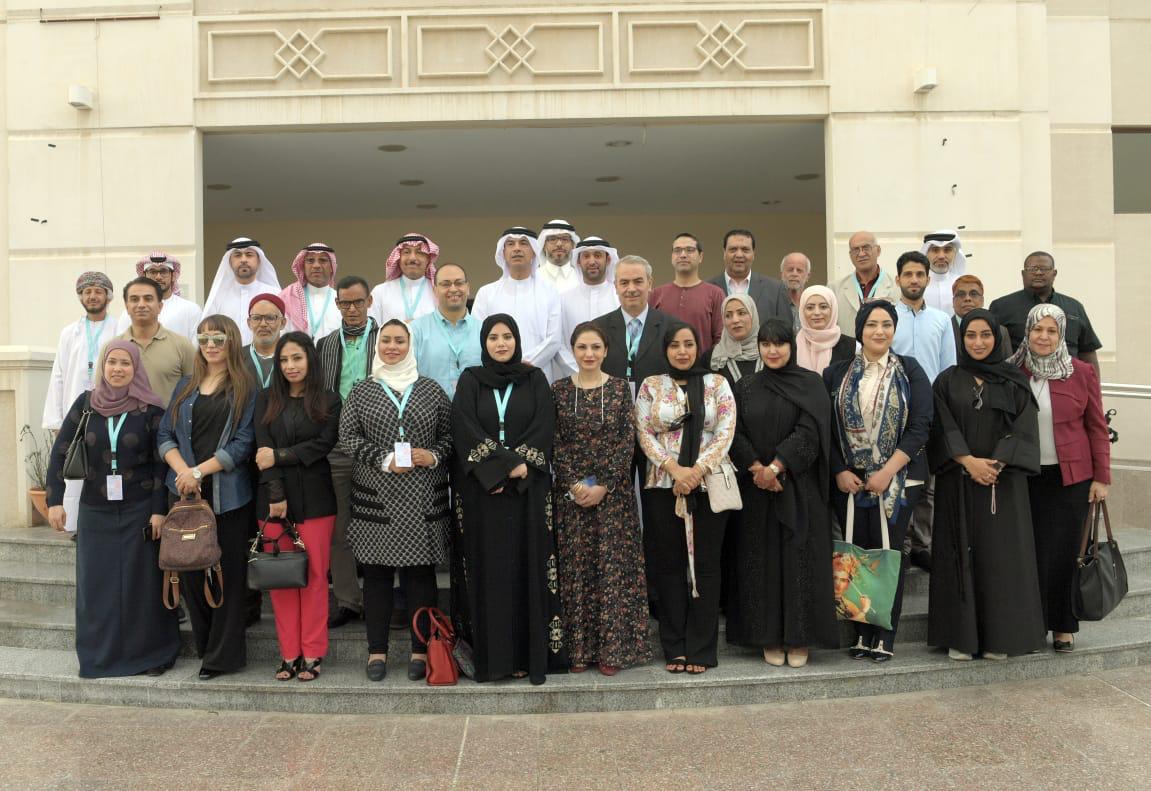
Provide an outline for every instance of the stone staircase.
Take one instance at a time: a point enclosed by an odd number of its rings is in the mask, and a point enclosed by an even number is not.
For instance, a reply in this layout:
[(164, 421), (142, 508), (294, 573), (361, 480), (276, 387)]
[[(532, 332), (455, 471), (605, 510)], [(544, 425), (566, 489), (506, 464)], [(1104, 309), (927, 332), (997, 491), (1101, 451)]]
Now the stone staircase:
[(191, 648), (191, 632), (184, 626), (182, 659), (165, 676), (94, 680), (78, 679), (74, 650), (74, 543), (46, 528), (0, 529), (0, 696), (56, 701), (161, 707), (347, 713), (464, 713), (493, 714), (604, 711), (729, 705), (880, 694), (1056, 676), (1151, 662), (1151, 531), (1126, 529), (1117, 533), (1130, 578), (1130, 593), (1118, 609), (1103, 623), (1084, 623), (1073, 654), (1060, 656), (1049, 651), (999, 662), (980, 660), (963, 663), (948, 661), (945, 652), (925, 647), (928, 575), (913, 569), (908, 577), (896, 660), (883, 666), (849, 660), (844, 651), (816, 651), (805, 669), (768, 668), (756, 652), (727, 646), (721, 636), (720, 666), (699, 677), (667, 674), (657, 662), (606, 679), (595, 671), (550, 677), (545, 685), (533, 688), (526, 680), (477, 685), (463, 678), (456, 688), (432, 688), (405, 680), (408, 643), (405, 630), (392, 632), (391, 672), (385, 683), (369, 683), (362, 672), (368, 649), (361, 621), (333, 631), (323, 677), (311, 683), (277, 682), (271, 677), (279, 658), (270, 606), (266, 601), (263, 620), (248, 631), (249, 667), (244, 671), (201, 683), (196, 677), (199, 665)]

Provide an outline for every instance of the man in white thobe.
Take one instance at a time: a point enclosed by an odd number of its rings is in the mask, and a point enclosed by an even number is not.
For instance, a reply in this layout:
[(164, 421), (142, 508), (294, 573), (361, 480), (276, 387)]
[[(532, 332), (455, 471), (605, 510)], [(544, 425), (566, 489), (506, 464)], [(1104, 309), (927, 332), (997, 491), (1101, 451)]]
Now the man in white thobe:
[(244, 346), (252, 343), (252, 334), (247, 322), (248, 308), (253, 298), (259, 294), (268, 293), (279, 294), (281, 288), (274, 268), (257, 241), (247, 237), (240, 237), (229, 243), (222, 258), (203, 310), (202, 317), (219, 314), (229, 317), (238, 325)]
[(554, 219), (544, 224), (538, 236), (537, 248), (541, 261), (538, 273), (560, 296), (580, 284), (580, 276), (574, 264), (573, 249), (581, 240), (572, 224), (562, 219)]
[(434, 289), (436, 267), (435, 263), (439, 256), (439, 247), (425, 235), (417, 233), (409, 233), (397, 240), (386, 262), (386, 280), (372, 289), (370, 315), (378, 328), (391, 319), (399, 319), (407, 323), (436, 309)]
[(941, 310), (950, 316), (954, 316), (953, 293), (953, 286), (956, 280), (966, 273), (966, 257), (963, 251), (961, 241), (956, 231), (947, 228), (924, 236), (923, 245), (920, 252), (927, 256), (930, 263), (930, 279), (924, 295), (924, 301), (930, 307)]
[(576, 372), (578, 368), (571, 347), (571, 335), (580, 323), (590, 321), (620, 306), (614, 283), (614, 272), (618, 259), (618, 252), (609, 242), (597, 236), (588, 236), (575, 246), (573, 257), (583, 280), (578, 286), (560, 295), (561, 307), (561, 346), (553, 364), (553, 378), (558, 379)]
[(294, 259), (291, 269), (296, 281), (286, 287), (279, 295), (285, 306), (288, 331), (303, 332), (315, 340), (323, 337), (340, 327), (342, 320), (340, 312), (335, 306), (335, 277), (338, 267), (334, 249), (322, 242), (315, 242), (302, 249)]

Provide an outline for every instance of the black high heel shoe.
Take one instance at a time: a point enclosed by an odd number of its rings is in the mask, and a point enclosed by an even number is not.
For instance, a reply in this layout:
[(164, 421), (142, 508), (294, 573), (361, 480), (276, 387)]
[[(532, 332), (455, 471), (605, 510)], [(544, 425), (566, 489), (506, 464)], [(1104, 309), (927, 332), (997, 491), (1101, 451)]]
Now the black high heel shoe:
[[(290, 680), (297, 675), (302, 657), (298, 657), (290, 661), (286, 660), (282, 660), (281, 664), (274, 674), (274, 678), (279, 681), (285, 681)], [(281, 674), (288, 674), (282, 677)]]

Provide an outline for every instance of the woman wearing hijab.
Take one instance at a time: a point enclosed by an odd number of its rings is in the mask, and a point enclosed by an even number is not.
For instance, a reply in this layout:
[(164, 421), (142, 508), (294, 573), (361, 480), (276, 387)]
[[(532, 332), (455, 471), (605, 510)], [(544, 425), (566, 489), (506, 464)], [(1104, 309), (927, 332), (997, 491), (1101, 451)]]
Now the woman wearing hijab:
[(528, 676), (533, 684), (544, 684), (547, 673), (566, 672), (568, 664), (559, 607), (557, 562), (553, 538), (550, 465), (556, 412), (544, 371), (522, 362), (521, 336), (515, 320), (505, 313), (486, 317), (481, 328), (482, 364), (463, 370), (452, 406), (452, 428), (456, 459), (452, 483), (458, 527), (458, 551), (453, 570), (453, 615), (460, 629), (473, 645), (477, 682)]
[(739, 470), (743, 507), (731, 522), (737, 562), (728, 605), (726, 631), (728, 642), (762, 649), (765, 662), (774, 666), (804, 667), (812, 645), (837, 646), (839, 640), (831, 578), (832, 540), (828, 500), (831, 409), (821, 377), (797, 364), (795, 337), (789, 322), (773, 318), (761, 325), (757, 340), (765, 369), (741, 380), (735, 391), (737, 424), (730, 455)]
[(649, 583), (657, 596), (661, 644), (667, 672), (700, 674), (717, 665), (718, 611), (721, 580), (721, 553), (727, 513), (714, 514), (701, 484), (706, 473), (719, 471), (732, 443), (736, 421), (735, 402), (727, 379), (700, 365), (700, 342), (696, 328), (675, 322), (663, 336), (663, 346), (670, 373), (646, 378), (638, 390), (636, 404), (636, 429), (640, 447), (648, 461), (641, 501), (644, 515), (644, 545)]
[(843, 334), (838, 323), (838, 303), (834, 291), (826, 286), (816, 285), (805, 288), (800, 297), (800, 328), (796, 341), (796, 360), (799, 366), (820, 375), (831, 363), (849, 360), (855, 355), (857, 346), (855, 339)]
[(930, 580), (928, 644), (948, 648), (951, 659), (964, 661), (981, 652), (984, 659), (1002, 659), (1040, 649), (1045, 641), (1027, 479), (1039, 471), (1038, 411), (1024, 372), (1006, 362), (999, 324), (988, 310), (969, 311), (960, 324), (961, 347), (957, 365), (943, 371), (934, 383), (934, 423), (928, 450), (930, 464), (936, 474), (934, 532), (935, 559)]
[(1073, 650), (1078, 624), (1071, 607), (1072, 577), (1083, 527), (1091, 503), (1106, 499), (1110, 483), (1110, 443), (1102, 406), (1100, 384), (1094, 366), (1072, 358), (1065, 344), (1066, 317), (1061, 307), (1043, 302), (1029, 311), (1024, 339), (1009, 362), (1018, 366), (1028, 375), (1030, 388), (1038, 404), (1039, 450), (1040, 473), (1028, 481), (1039, 581), (1046, 627), (1053, 632), (1053, 649), (1065, 654)]
[(76, 645), (81, 677), (96, 678), (145, 674), (159, 676), (173, 665), (180, 648), (177, 618), (160, 601), (163, 576), (158, 567), (157, 536), (168, 507), (163, 485), (166, 466), (157, 452), (157, 436), (164, 413), (162, 400), (152, 392), (135, 343), (115, 339), (104, 348), (95, 389), (80, 396), (72, 405), (56, 437), (49, 462), (47, 493), (50, 525), (61, 531), (65, 525), (63, 464), (83, 412), (91, 405), (85, 436), (88, 467), (79, 502), (76, 550)]
[(622, 668), (649, 662), (647, 590), (644, 582), (642, 542), (632, 471), (635, 442), (631, 392), (627, 380), (606, 375), (601, 368), (609, 343), (606, 332), (592, 321), (576, 325), (571, 336), (572, 357), (578, 372), (557, 381), (551, 388), (557, 414), (554, 457), (555, 483), (553, 492), (560, 592), (567, 634), (567, 646), (573, 672), (582, 672), (595, 663), (602, 675), (613, 676)]
[[(450, 404), (441, 387), (432, 379), (419, 376), (409, 329), (400, 319), (390, 319), (379, 329), (371, 378), (355, 384), (346, 399), (340, 419), (340, 448), (353, 462), (351, 513), (347, 536), (357, 560), (363, 565), (365, 617), (369, 652), (366, 675), (373, 682), (386, 677), (394, 581), (397, 574), (411, 613), (437, 604), (436, 564), (449, 559), (448, 461), (451, 451)], [(426, 676), (426, 647), (412, 627), (408, 678), (416, 682)]]
[[(285, 681), (298, 676), (300, 681), (311, 681), (320, 675), (320, 664), (328, 649), (328, 586), (329, 556), (337, 504), (327, 456), (337, 442), (341, 401), (335, 393), (324, 388), (319, 359), (310, 336), (297, 330), (281, 337), (276, 346), (270, 385), (257, 396), (255, 413), (256, 463), (261, 471), (256, 514), (269, 519), (285, 519), (294, 524), (308, 554), (308, 583), (303, 589), (279, 589), (270, 591), (282, 661), (274, 678)], [(294, 548), (290, 534), (273, 524), (265, 524), (264, 535), (289, 552)]]
[[(933, 412), (932, 385), (916, 359), (890, 352), (898, 318), (894, 305), (882, 299), (863, 303), (856, 316), (856, 335), (862, 347), (850, 360), (832, 363), (822, 374), (832, 402), (832, 435), (830, 465), (837, 489), (833, 503), (841, 524), (846, 526), (849, 500), (854, 510), (854, 544), (867, 549), (882, 548), (882, 515), (888, 524), (889, 548), (901, 549), (911, 516), (929, 471), (924, 449), (929, 437)], [(852, 658), (885, 662), (891, 660), (902, 602), (905, 563), (901, 562), (899, 579), (892, 607), (890, 630), (852, 621), (857, 638), (849, 653)]]
[(746, 294), (733, 294), (723, 301), (723, 330), (719, 342), (703, 355), (701, 366), (724, 376), (733, 390), (740, 379), (763, 369), (763, 362), (759, 353), (756, 336), (760, 326), (758, 309), (753, 299)]

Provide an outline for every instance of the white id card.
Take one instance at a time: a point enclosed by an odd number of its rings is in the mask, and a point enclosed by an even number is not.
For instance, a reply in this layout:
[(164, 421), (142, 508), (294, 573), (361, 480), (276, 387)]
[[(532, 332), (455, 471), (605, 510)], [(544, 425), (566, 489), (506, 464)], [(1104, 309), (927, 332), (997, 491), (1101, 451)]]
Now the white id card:
[(412, 459), (412, 447), (410, 443), (404, 442), (396, 442), (394, 445), (394, 465), (398, 468), (409, 468), (413, 466)]
[(112, 501), (123, 501), (123, 479), (121, 475), (108, 475), (106, 478), (107, 500)]

